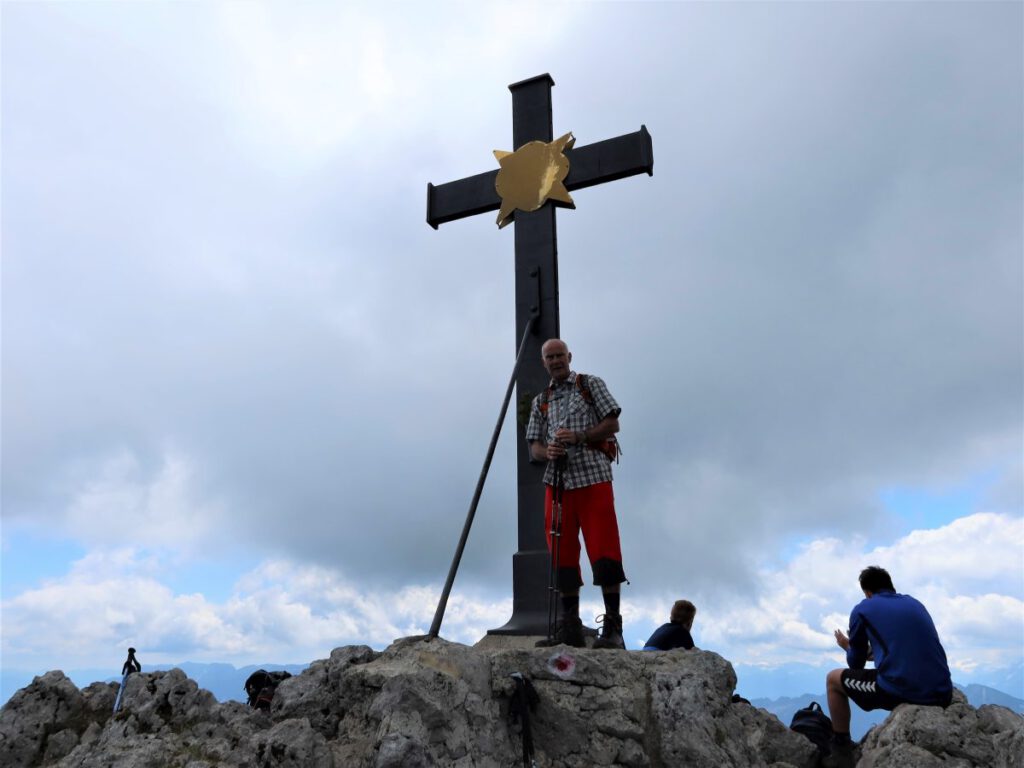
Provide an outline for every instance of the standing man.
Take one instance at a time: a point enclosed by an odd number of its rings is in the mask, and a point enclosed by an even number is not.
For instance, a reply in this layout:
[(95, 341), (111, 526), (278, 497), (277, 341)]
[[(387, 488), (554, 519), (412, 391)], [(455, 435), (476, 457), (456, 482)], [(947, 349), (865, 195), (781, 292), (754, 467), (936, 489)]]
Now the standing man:
[[(579, 563), (581, 530), (592, 569), (594, 584), (601, 586), (605, 605), (601, 631), (593, 647), (624, 649), (620, 608), (620, 584), (625, 581), (613, 495), (611, 463), (618, 451), (614, 436), (619, 430), (619, 407), (599, 377), (574, 373), (570, 368), (572, 357), (565, 342), (551, 338), (542, 345), (542, 362), (551, 379), (547, 390), (534, 398), (526, 436), (534, 461), (548, 461), (543, 481), (546, 485), (545, 522), (549, 552), (556, 546), (558, 567), (555, 577), (562, 603), (563, 619), (554, 637), (539, 641), (538, 647), (563, 643), (576, 647), (585, 645), (579, 610), (579, 589), (583, 582)], [(560, 485), (562, 515), (560, 535), (557, 542), (552, 541), (552, 508), (556, 484)]]
[[(822, 762), (823, 768), (853, 768), (853, 747), (849, 732), (851, 699), (864, 710), (891, 710), (901, 703), (947, 706), (951, 703), (953, 687), (945, 654), (932, 619), (923, 605), (911, 596), (896, 593), (888, 571), (872, 565), (860, 573), (859, 582), (865, 597), (851, 612), (848, 636), (838, 629), (834, 633), (838, 645), (846, 651), (848, 668), (830, 671), (826, 677), (827, 699), (834, 732), (832, 751)], [(865, 662), (874, 660), (875, 669), (865, 669)]]

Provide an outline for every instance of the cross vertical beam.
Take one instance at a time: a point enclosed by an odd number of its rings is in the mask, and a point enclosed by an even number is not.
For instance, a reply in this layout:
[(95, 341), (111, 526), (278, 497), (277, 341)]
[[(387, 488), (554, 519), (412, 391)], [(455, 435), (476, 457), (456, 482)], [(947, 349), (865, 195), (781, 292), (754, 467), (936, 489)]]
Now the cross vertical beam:
[[(530, 394), (538, 394), (547, 386), (548, 378), (541, 361), (541, 347), (544, 341), (560, 335), (557, 260), (556, 214), (554, 205), (545, 205), (533, 212), (516, 211), (514, 215), (516, 319), (516, 335), (513, 343), (517, 345), (533, 312), (539, 312), (533, 335), (527, 342), (516, 383), (517, 403)], [(491, 630), (491, 634), (538, 635), (547, 633), (548, 578), (549, 556), (545, 539), (543, 510), (544, 506), (543, 464), (532, 462), (525, 438), (525, 427), (516, 420), (518, 510), (518, 550), (513, 556), (513, 615), (504, 627)], [(513, 102), (513, 150), (533, 140), (549, 142), (553, 139), (551, 89), (554, 84), (550, 76), (545, 74), (509, 86)]]

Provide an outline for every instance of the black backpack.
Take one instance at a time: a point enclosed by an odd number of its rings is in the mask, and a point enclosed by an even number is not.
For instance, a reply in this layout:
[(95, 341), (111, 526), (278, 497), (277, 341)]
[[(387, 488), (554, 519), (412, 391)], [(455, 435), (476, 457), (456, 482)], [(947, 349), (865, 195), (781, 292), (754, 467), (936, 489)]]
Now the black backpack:
[(248, 697), (247, 704), (251, 707), (268, 711), (277, 687), (282, 681), (291, 677), (290, 673), (286, 671), (279, 671), (269, 672), (261, 669), (251, 674), (243, 685)]
[(831, 720), (822, 710), (818, 702), (811, 702), (810, 706), (795, 711), (790, 725), (790, 729), (803, 735), (816, 745), (821, 754), (829, 753), (833, 733)]

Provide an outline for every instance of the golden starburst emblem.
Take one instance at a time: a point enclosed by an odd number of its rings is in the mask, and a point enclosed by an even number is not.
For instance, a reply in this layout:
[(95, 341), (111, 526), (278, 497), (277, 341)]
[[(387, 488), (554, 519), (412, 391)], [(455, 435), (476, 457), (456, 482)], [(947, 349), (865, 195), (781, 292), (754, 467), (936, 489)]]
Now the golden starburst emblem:
[(564, 203), (571, 207), (576, 207), (563, 182), (569, 171), (569, 159), (562, 153), (572, 147), (575, 140), (571, 132), (551, 142), (533, 141), (525, 144), (513, 152), (493, 150), (500, 167), (496, 179), (495, 188), (502, 201), (497, 219), (498, 228), (502, 228), (512, 221), (512, 215), (516, 209), (528, 212), (537, 210), (549, 199)]

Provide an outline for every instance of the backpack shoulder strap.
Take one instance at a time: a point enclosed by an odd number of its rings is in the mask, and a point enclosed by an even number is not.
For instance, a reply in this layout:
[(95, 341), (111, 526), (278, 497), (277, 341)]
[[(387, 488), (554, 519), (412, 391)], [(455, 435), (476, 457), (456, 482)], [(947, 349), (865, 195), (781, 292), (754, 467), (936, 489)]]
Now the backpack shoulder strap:
[(553, 389), (550, 385), (540, 394), (539, 407), (542, 414), (546, 416), (549, 408), (549, 404), (553, 393)]
[[(613, 436), (602, 440), (588, 442), (588, 447), (601, 451), (607, 456), (609, 460), (617, 463), (622, 452), (617, 437)], [(576, 379), (576, 385), (584, 401), (594, 410), (595, 418), (597, 417), (596, 408), (593, 395), (589, 385), (589, 379), (586, 374), (578, 373)]]
[[(589, 385), (588, 379), (586, 374), (577, 374), (575, 384), (585, 402), (592, 405), (594, 401)], [(541, 394), (539, 404), (539, 408), (542, 414), (546, 415), (549, 408), (549, 404), (553, 393), (553, 388), (549, 385)]]
[(581, 373), (576, 376), (576, 385), (585, 402), (593, 404), (593, 396), (589, 387), (587, 375)]

